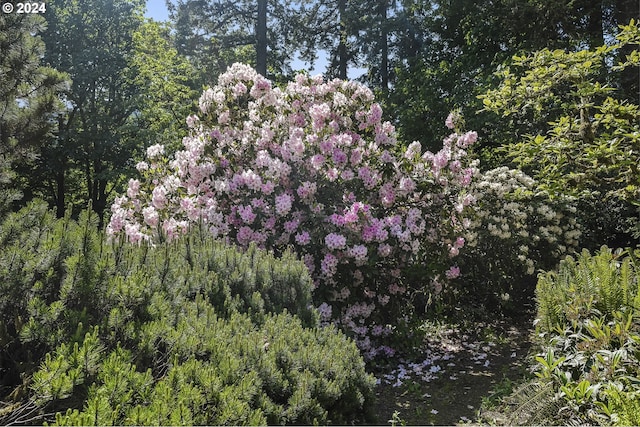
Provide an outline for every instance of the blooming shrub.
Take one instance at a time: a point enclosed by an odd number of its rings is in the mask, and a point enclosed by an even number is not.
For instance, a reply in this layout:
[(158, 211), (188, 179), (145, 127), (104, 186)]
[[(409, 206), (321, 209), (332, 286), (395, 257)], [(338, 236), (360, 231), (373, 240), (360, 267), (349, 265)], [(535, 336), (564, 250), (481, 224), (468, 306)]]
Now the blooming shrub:
[[(301, 74), (284, 88), (275, 87), (247, 65), (235, 64), (219, 78), (218, 85), (203, 92), (199, 102), (201, 114), (186, 119), (192, 133), (183, 140), (184, 149), (167, 158), (161, 145), (148, 148), (146, 161), (137, 164), (143, 180), (131, 179), (127, 192), (114, 202), (108, 233), (113, 237), (123, 234), (131, 243), (152, 242), (183, 234), (192, 223), (205, 223), (213, 236), (244, 247), (250, 243), (279, 252), (290, 246), (305, 263), (315, 281), (314, 297), (325, 321), (333, 320), (352, 333), (368, 356), (393, 350), (372, 343), (391, 333), (392, 325), (408, 313), (407, 299), (413, 289), (431, 287), (459, 274), (451, 259), (464, 244), (465, 209), (474, 199), (465, 195), (476, 168), (467, 159), (466, 149), (476, 141), (476, 132), (450, 134), (439, 153), (423, 152), (417, 141), (404, 148), (397, 142), (393, 125), (382, 121), (382, 111), (369, 89), (355, 82), (337, 80), (327, 81)], [(408, 268), (420, 264), (420, 282), (409, 281)]]
[(479, 174), (470, 187), (472, 193), (476, 200), (473, 208), (475, 212), (465, 238), (466, 251), (458, 259), (464, 273), (464, 288), (455, 286), (454, 291), (463, 292), (478, 302), (488, 303), (492, 308), (507, 307), (512, 299), (531, 298), (535, 287), (535, 272), (540, 269), (547, 270), (554, 268), (559, 260), (568, 253), (573, 253), (578, 248), (581, 231), (580, 225), (576, 219), (576, 199), (566, 196), (551, 197), (548, 192), (539, 189), (535, 180), (522, 172), (504, 167), (500, 167)]

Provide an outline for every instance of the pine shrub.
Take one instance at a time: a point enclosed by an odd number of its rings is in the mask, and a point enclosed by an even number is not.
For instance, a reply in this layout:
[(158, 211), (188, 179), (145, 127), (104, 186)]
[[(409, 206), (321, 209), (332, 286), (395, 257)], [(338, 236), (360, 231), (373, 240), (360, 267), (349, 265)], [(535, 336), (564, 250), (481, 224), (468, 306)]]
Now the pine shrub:
[[(138, 350), (133, 352), (117, 347), (86, 364), (78, 363), (101, 349), (93, 334), (88, 334), (83, 343), (72, 348), (64, 343), (56, 349), (54, 356), (48, 356), (39, 371), (34, 374), (34, 399), (45, 402), (57, 410), (55, 422), (59, 425), (234, 425), (277, 424), (343, 424), (369, 420), (367, 410), (372, 398), (373, 379), (367, 375), (355, 344), (333, 328), (313, 329), (304, 328), (298, 319), (285, 312), (277, 315), (268, 314), (263, 325), (257, 327), (246, 314), (235, 313), (228, 319), (219, 318), (203, 297), (185, 304), (185, 313), (174, 322), (166, 318), (154, 319), (144, 324)], [(85, 395), (83, 406), (62, 411), (64, 400), (77, 393)], [(140, 353), (153, 357), (153, 361), (146, 370), (139, 369)]]
[(0, 410), (0, 424), (46, 422), (62, 424), (181, 424), (350, 423), (367, 419), (373, 385), (355, 344), (333, 328), (319, 328), (316, 311), (311, 304), (311, 281), (304, 264), (287, 252), (278, 257), (253, 247), (243, 252), (205, 236), (195, 228), (179, 239), (153, 247), (105, 242), (93, 214), (85, 211), (77, 222), (68, 217), (57, 219), (42, 203), (33, 203), (9, 217), (0, 225), (0, 382), (0, 401), (10, 403)]

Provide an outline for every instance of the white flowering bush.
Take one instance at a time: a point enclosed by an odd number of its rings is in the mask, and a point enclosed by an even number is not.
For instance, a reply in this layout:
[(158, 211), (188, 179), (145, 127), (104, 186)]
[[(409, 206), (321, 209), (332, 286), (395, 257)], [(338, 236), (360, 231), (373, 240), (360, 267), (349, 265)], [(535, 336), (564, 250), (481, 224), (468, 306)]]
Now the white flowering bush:
[[(322, 320), (334, 322), (352, 334), (367, 357), (393, 353), (394, 349), (380, 344), (411, 311), (410, 296), (414, 290), (438, 290), (442, 282), (460, 274), (453, 258), (464, 244), (465, 227), (470, 223), (464, 216), (473, 200), (467, 190), (476, 171), (465, 150), (477, 140), (476, 132), (452, 133), (437, 153), (424, 152), (417, 141), (405, 148), (398, 144), (392, 124), (382, 121), (382, 111), (368, 88), (355, 82), (324, 79), (301, 74), (285, 87), (279, 88), (244, 64), (234, 64), (200, 99), (200, 114), (186, 119), (192, 133), (182, 141), (185, 149), (167, 157), (162, 146), (149, 147), (146, 160), (137, 165), (143, 177), (130, 180), (127, 192), (114, 202), (108, 233), (113, 237), (122, 236), (134, 244), (175, 238), (195, 223), (207, 226), (213, 238), (223, 238), (230, 243), (245, 247), (252, 243), (279, 253), (289, 246), (303, 260), (315, 281), (314, 295)], [(455, 126), (453, 115), (446, 124), (450, 129)]]
[(497, 304), (527, 295), (531, 296), (535, 287), (535, 272), (553, 268), (565, 254), (576, 252), (582, 231), (576, 217), (576, 200), (567, 196), (551, 197), (548, 192), (538, 189), (535, 180), (521, 171), (500, 167), (479, 174), (470, 187), (475, 200), (473, 207), (475, 214), (472, 219), (465, 240), (465, 250), (458, 260), (464, 274), (460, 286), (453, 287), (454, 291), (472, 296), (476, 301)]

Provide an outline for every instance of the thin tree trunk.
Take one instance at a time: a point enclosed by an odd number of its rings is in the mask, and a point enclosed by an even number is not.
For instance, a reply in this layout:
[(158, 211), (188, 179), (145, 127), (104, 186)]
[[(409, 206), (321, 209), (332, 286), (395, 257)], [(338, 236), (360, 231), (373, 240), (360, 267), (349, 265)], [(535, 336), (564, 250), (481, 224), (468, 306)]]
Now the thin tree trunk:
[(64, 170), (60, 170), (56, 172), (55, 179), (55, 194), (56, 214), (57, 218), (63, 218), (65, 214), (65, 203), (66, 205), (65, 196), (66, 189), (65, 186), (65, 174)]
[(268, 46), (267, 29), (267, 0), (258, 0), (258, 14), (256, 26), (256, 53), (257, 57), (256, 66), (256, 71), (262, 75), (267, 76), (267, 50)]
[(100, 178), (104, 171), (103, 165), (100, 159), (93, 160), (93, 172), (94, 176), (91, 182), (91, 191), (90, 196), (93, 211), (98, 215), (99, 221), (98, 227), (102, 229), (104, 218), (104, 212), (106, 208), (107, 197), (106, 190), (107, 181), (103, 178)]
[(389, 85), (389, 70), (388, 35), (387, 22), (388, 0), (381, 0), (380, 5), (381, 31), (381, 62), (380, 66), (381, 84), (383, 91), (388, 91)]
[(106, 192), (107, 185), (107, 181), (101, 178), (98, 182), (97, 194), (96, 195), (93, 206), (94, 206), (94, 210), (97, 214), (99, 219), (98, 227), (100, 230), (103, 228), (104, 224), (105, 211), (107, 206), (107, 190)]
[(347, 64), (348, 60), (347, 55), (347, 33), (345, 21), (346, 17), (346, 0), (338, 0), (338, 6), (340, 22), (339, 30), (340, 34), (340, 37), (338, 49), (338, 57), (339, 61), (338, 68), (338, 76), (340, 79), (347, 80)]
[(590, 48), (594, 49), (600, 46), (604, 45), (603, 11), (603, 7), (602, 2), (598, 2), (598, 4), (593, 6), (589, 12), (588, 17), (588, 25), (587, 29), (588, 33)]

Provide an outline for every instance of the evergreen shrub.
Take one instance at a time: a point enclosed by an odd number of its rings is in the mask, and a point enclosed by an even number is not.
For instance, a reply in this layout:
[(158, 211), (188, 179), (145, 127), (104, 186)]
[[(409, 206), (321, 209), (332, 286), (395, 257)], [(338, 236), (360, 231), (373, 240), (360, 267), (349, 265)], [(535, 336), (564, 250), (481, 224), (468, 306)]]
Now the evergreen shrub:
[(202, 235), (196, 226), (182, 238), (155, 246), (106, 243), (96, 227), (96, 216), (85, 211), (77, 222), (69, 218), (56, 219), (43, 203), (33, 203), (9, 217), (0, 225), (0, 373), (0, 401), (7, 404), (0, 411), (0, 424), (52, 422), (67, 424), (179, 424), (349, 423), (364, 420), (372, 398), (373, 379), (364, 371), (364, 364), (354, 343), (333, 328), (318, 328), (318, 317), (311, 305), (311, 282), (305, 265), (286, 252), (279, 258), (253, 247), (243, 252)]
[[(369, 420), (366, 408), (372, 401), (373, 378), (367, 375), (355, 344), (332, 327), (317, 329), (304, 328), (299, 319), (287, 313), (266, 316), (264, 324), (256, 326), (247, 315), (235, 313), (228, 319), (218, 318), (214, 308), (200, 295), (195, 300), (184, 303), (182, 316), (169, 318), (161, 313), (143, 325), (138, 348), (132, 351), (118, 346), (107, 352), (94, 334), (87, 334), (83, 343), (72, 348), (64, 343), (58, 347), (52, 356), (48, 354), (41, 368), (33, 377), (34, 399), (56, 410), (56, 425), (190, 425), (343, 424)], [(83, 405), (69, 408), (64, 403), (77, 393), (83, 397)], [(143, 358), (151, 359), (151, 363), (139, 364)]]
[(640, 282), (638, 272), (638, 250), (615, 251), (603, 246), (598, 252), (592, 255), (586, 250), (574, 258), (570, 256), (561, 262), (557, 270), (540, 275), (536, 291), (538, 311), (536, 326), (538, 352), (534, 369), (537, 379), (527, 386), (535, 392), (520, 393), (527, 396), (526, 401), (521, 400), (508, 422), (512, 424), (619, 424), (623, 425), (638, 419), (637, 397), (640, 392)]

